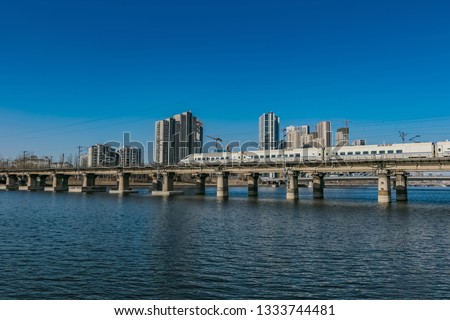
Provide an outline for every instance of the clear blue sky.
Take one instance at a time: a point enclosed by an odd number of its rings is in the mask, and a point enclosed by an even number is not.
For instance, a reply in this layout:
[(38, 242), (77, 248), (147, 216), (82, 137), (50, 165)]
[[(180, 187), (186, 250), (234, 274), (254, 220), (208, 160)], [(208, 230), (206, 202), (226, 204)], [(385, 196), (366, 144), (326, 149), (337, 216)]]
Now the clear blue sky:
[(264, 112), (273, 111), (281, 117), (282, 126), (308, 124), (313, 125), (320, 120), (333, 120), (333, 131), (350, 119), (351, 139), (366, 138), (370, 143), (399, 142), (398, 130), (409, 132), (409, 138), (420, 133), (423, 142), (450, 138), (450, 3), (444, 0), (404, 1), (318, 0), (276, 1), (254, 0), (198, 1), (74, 0), (4, 1), (0, 5), (0, 157), (14, 157), (25, 150), (40, 155), (76, 154), (78, 145), (87, 146), (112, 140), (121, 140), (122, 132), (131, 132), (133, 138), (143, 142), (154, 139), (154, 121), (191, 109), (204, 123), (205, 134), (221, 136), (224, 141), (257, 139), (257, 119)]

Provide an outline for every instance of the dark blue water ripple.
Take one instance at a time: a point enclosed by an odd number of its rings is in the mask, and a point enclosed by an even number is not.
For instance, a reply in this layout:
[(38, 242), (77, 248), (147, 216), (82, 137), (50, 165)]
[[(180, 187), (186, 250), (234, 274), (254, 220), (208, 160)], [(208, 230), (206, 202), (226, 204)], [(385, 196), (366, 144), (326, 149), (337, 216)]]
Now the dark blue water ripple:
[(299, 202), (285, 201), (282, 188), (261, 188), (259, 199), (247, 199), (245, 188), (231, 188), (230, 200), (222, 201), (215, 199), (215, 189), (208, 187), (206, 196), (183, 196), (171, 198), (157, 198), (145, 193), (122, 197), (104, 194), (87, 194), (8, 192), (0, 192), (0, 299), (450, 299), (450, 189), (411, 188), (409, 203), (377, 204), (376, 190), (372, 188), (350, 189), (326, 189), (326, 200), (312, 200), (310, 189), (301, 189)]

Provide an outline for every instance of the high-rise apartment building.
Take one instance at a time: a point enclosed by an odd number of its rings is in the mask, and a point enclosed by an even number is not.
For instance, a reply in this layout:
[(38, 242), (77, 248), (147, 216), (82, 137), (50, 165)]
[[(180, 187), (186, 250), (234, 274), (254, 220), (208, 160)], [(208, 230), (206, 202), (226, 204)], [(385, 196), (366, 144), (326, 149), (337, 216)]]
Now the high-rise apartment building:
[(265, 113), (259, 117), (259, 148), (263, 150), (269, 150), (278, 149), (280, 144), (280, 121), (279, 117), (272, 112), (267, 112), (269, 113)]
[(286, 142), (285, 144), (285, 148), (290, 149), (299, 148), (303, 148), (305, 144), (309, 143), (310, 128), (307, 124), (302, 126), (290, 126), (286, 127), (285, 132), (285, 138)]
[(163, 120), (157, 121), (155, 124), (155, 162), (162, 164), (176, 164), (182, 159), (190, 154), (201, 152), (203, 141), (203, 123), (194, 116), (193, 116), (192, 112), (188, 111)]
[(317, 135), (316, 144), (317, 142), (317, 147), (331, 147), (332, 143), (331, 121), (322, 121), (317, 124), (316, 129)]
[(97, 144), (88, 148), (87, 161), (87, 167), (106, 167), (115, 166), (117, 163), (117, 153), (115, 149), (111, 146), (106, 144)]
[(120, 149), (119, 148), (120, 161), (120, 165), (123, 167), (135, 167), (139, 166), (143, 163), (141, 149), (136, 147), (128, 146), (126, 146)]
[(366, 145), (366, 140), (362, 139), (357, 139), (359, 140), (354, 140), (352, 143), (353, 147), (354, 146)]
[(338, 146), (348, 146), (349, 144), (349, 128), (347, 127), (343, 127), (345, 128), (341, 128), (337, 129), (335, 139), (335, 145)]

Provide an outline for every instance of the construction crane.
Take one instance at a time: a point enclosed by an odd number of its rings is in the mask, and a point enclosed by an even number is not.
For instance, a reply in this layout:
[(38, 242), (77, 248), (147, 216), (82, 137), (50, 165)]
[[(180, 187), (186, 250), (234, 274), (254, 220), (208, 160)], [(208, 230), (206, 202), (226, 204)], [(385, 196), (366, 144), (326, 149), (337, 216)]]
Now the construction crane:
[(218, 142), (222, 142), (223, 140), (219, 137), (215, 137), (206, 135), (206, 137), (207, 137), (215, 141), (216, 149), (216, 151), (219, 151), (218, 144)]

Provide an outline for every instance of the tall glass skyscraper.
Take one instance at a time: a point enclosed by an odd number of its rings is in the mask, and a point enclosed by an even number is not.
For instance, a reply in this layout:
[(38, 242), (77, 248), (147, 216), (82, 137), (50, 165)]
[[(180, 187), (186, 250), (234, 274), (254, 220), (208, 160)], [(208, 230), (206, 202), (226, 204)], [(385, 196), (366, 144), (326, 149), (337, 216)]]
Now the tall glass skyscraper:
[(278, 149), (280, 145), (280, 118), (272, 112), (267, 112), (269, 113), (265, 113), (259, 117), (259, 148), (263, 150), (269, 150)]

